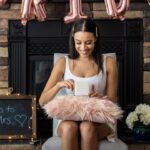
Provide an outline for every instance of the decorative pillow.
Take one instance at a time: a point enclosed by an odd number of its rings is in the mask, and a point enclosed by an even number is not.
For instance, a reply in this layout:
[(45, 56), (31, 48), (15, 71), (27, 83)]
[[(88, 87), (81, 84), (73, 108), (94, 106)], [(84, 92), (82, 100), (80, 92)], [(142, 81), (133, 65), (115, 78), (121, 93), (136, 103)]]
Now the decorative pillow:
[(110, 123), (115, 124), (117, 120), (118, 118), (119, 120), (122, 116), (123, 111), (121, 109), (117, 104), (109, 100), (105, 97), (101, 98), (92, 97), (82, 96), (57, 96), (43, 107), (49, 117), (53, 117), (58, 119), (65, 120), (83, 121), (84, 120), (101, 123)]

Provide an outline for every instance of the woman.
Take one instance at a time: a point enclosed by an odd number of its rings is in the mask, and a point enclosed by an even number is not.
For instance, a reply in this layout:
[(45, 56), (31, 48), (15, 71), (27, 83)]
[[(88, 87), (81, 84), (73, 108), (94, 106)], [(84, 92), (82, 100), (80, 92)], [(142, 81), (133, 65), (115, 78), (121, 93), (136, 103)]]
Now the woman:
[[(70, 36), (70, 52), (69, 57), (63, 57), (58, 60), (54, 66), (49, 79), (42, 93), (39, 101), (41, 106), (42, 106), (48, 102), (53, 99), (60, 89), (66, 88), (66, 94), (73, 94), (74, 86), (75, 81), (87, 81), (91, 89), (89, 95), (91, 97), (100, 97), (104, 95), (108, 96), (110, 100), (115, 101), (116, 99), (117, 75), (117, 69), (115, 61), (112, 57), (103, 57), (100, 50), (99, 45), (99, 36), (98, 28), (94, 22), (90, 19), (82, 19), (75, 22), (72, 28)], [(57, 132), (58, 136), (62, 137), (62, 150), (80, 150), (78, 149), (87, 150), (98, 150), (99, 141), (106, 138), (112, 131), (110, 129), (106, 124), (103, 124), (85, 121), (78, 122), (76, 121), (59, 121)]]

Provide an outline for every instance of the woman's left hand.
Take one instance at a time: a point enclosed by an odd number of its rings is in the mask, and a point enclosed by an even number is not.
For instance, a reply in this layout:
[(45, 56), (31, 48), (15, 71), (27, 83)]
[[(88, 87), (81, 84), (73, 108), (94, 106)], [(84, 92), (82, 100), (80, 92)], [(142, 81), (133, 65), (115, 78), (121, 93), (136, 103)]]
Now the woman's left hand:
[(89, 97), (101, 97), (95, 90), (94, 84), (93, 86), (92, 84), (92, 88), (89, 94)]
[(98, 93), (96, 92), (90, 92), (89, 97), (99, 97)]

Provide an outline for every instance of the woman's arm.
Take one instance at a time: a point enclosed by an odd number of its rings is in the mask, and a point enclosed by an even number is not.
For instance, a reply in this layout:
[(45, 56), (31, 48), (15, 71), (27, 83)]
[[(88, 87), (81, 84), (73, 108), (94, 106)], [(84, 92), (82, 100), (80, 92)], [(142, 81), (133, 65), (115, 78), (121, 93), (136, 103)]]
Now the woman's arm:
[(111, 57), (107, 57), (106, 60), (106, 71), (107, 75), (106, 88), (106, 94), (110, 100), (115, 101), (117, 100), (117, 77), (118, 79), (117, 72), (117, 66), (116, 61), (115, 59)]
[(58, 92), (61, 88), (67, 88), (73, 90), (74, 88), (74, 81), (70, 79), (68, 80), (62, 80), (62, 76), (64, 75), (65, 69), (65, 58), (61, 58), (55, 63), (57, 64), (55, 64), (48, 81), (40, 97), (39, 102), (41, 106), (42, 106), (54, 98)]
[(61, 88), (59, 85), (59, 83), (62, 79), (63, 73), (64, 75), (65, 65), (65, 58), (60, 58), (54, 65), (53, 69), (49, 78), (43, 91), (41, 95), (39, 100), (39, 104), (42, 106), (52, 99), (53, 98), (54, 98), (57, 93)]

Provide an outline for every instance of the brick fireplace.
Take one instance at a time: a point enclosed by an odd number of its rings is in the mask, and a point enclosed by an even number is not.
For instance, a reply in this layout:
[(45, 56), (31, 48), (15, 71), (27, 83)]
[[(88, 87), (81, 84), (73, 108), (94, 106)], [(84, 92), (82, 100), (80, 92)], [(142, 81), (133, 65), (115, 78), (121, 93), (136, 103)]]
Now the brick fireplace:
[[(126, 15), (127, 20), (128, 19), (143, 19), (144, 33), (143, 53), (142, 55), (144, 56), (142, 59), (144, 63), (143, 70), (143, 78), (144, 79), (140, 78), (144, 85), (140, 84), (142, 90), (143, 87), (143, 98), (136, 102), (134, 103), (137, 104), (142, 101), (143, 101), (150, 104), (150, 22), (150, 8), (146, 2), (144, 3), (145, 2), (141, 3), (131, 3), (129, 10)], [(20, 8), (20, 4), (14, 3), (12, 4), (8, 4), (2, 8), (0, 10), (0, 94), (6, 94), (8, 91), (9, 84), (10, 82), (8, 74), (9, 74), (8, 71), (10, 67), (8, 61), (8, 57), (11, 53), (8, 53), (8, 47), (10, 46), (8, 42), (8, 38), (9, 24), (9, 20), (13, 20), (20, 19)], [(108, 19), (105, 8), (104, 3), (99, 2), (89, 3), (88, 2), (83, 4), (83, 9), (87, 15), (94, 18), (95, 19), (99, 20), (103, 20)], [(62, 20), (62, 18), (66, 15), (68, 8), (68, 4), (64, 3), (48, 3), (46, 6), (48, 19), (53, 20)], [(30, 39), (30, 41), (24, 40), (23, 39), (19, 37), (18, 40), (27, 42), (32, 44), (29, 47), (30, 50), (34, 50), (36, 46), (37, 45), (32, 43), (32, 36), (35, 34), (33, 30), (33, 35), (29, 35)], [(17, 34), (26, 34), (26, 27), (22, 28), (22, 30), (20, 30), (20, 26), (15, 25), (17, 29), (18, 27), (18, 32), (14, 33), (14, 35)], [(19, 91), (23, 93), (29, 92), (25, 86), (29, 85), (23, 85), (21, 90)], [(35, 60), (36, 60), (40, 59), (37, 57), (32, 57), (28, 58), (31, 59), (31, 63)], [(31, 21), (32, 22), (28, 24), (30, 29), (31, 25), (35, 23), (35, 21)], [(47, 60), (52, 59), (51, 55), (50, 57), (43, 58)], [(32, 86), (29, 86), (32, 91), (34, 95), (34, 89), (33, 91)], [(26, 46), (26, 42), (22, 45)], [(65, 50), (66, 49), (66, 45), (65, 44), (64, 49)], [(128, 47), (132, 46), (129, 43)], [(64, 33), (68, 31), (66, 30), (65, 29)], [(59, 9), (59, 12), (55, 11)], [(21, 48), (25, 49), (25, 46)], [(139, 60), (140, 64), (142, 60)], [(59, 13), (60, 11), (64, 13)], [(23, 36), (21, 37), (25, 37), (27, 36)], [(64, 51), (62, 52), (66, 52), (68, 51)], [(18, 91), (16, 90), (16, 92), (20, 92)], [(13, 40), (13, 36), (12, 39), (10, 40)], [(136, 63), (138, 63), (138, 60), (137, 61)], [(38, 56), (38, 51), (37, 54)]]

